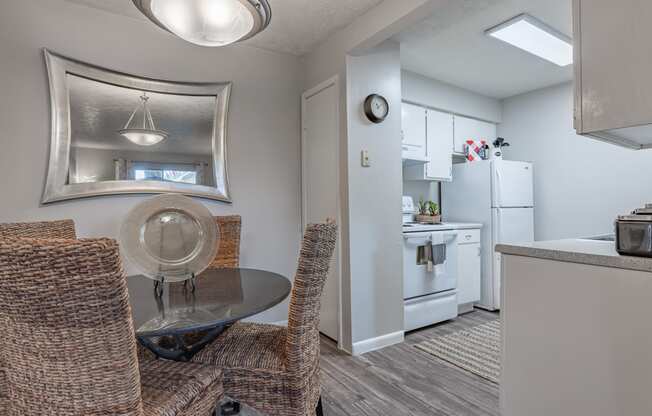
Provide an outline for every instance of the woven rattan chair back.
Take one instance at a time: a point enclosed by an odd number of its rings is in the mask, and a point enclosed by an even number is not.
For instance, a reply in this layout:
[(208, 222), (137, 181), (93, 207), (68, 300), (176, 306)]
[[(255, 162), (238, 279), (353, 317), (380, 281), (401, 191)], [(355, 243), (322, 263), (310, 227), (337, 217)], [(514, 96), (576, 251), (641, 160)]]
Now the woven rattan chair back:
[(26, 238), (49, 239), (76, 239), (75, 225), (72, 220), (67, 219), (65, 220), (46, 221), (36, 222), (6, 223), (0, 224), (0, 239), (16, 237)]
[[(75, 225), (73, 220), (63, 220), (32, 222), (10, 223), (0, 223), (0, 240), (8, 238), (22, 237), (27, 238), (60, 239), (76, 239)], [(9, 389), (4, 370), (4, 360), (0, 354), (0, 411), (7, 398)]]
[(241, 228), (241, 216), (236, 215), (230, 216), (220, 216), (214, 217), (220, 233), (220, 236), (217, 255), (209, 267), (214, 269), (225, 268), (235, 268), (239, 267)]
[(34, 416), (46, 413), (71, 416), (110, 414), (141, 415), (142, 408), (136, 346), (126, 284), (117, 242), (108, 239), (86, 240), (39, 240), (2, 238), (0, 242), (0, 326), (3, 330), (2, 354), (6, 364), (9, 381), (9, 416)]
[(328, 275), (331, 261), (337, 238), (337, 225), (330, 223), (325, 224), (311, 224), (307, 226), (303, 239), (296, 274), (294, 280), (289, 308), (288, 325), (286, 344), (286, 358), (288, 371), (301, 378), (310, 376), (319, 367), (319, 323), (320, 301), (326, 279)]

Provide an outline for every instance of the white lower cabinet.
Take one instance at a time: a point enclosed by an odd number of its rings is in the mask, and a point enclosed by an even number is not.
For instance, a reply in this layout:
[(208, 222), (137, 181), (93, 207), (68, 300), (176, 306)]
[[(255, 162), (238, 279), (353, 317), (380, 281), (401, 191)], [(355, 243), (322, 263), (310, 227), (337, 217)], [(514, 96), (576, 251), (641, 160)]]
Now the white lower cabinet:
[(460, 230), (458, 233), (458, 279), (457, 283), (458, 301), (458, 305), (464, 305), (472, 309), (472, 304), (479, 301), (481, 297), (481, 255), (480, 232), (479, 228), (469, 230)]

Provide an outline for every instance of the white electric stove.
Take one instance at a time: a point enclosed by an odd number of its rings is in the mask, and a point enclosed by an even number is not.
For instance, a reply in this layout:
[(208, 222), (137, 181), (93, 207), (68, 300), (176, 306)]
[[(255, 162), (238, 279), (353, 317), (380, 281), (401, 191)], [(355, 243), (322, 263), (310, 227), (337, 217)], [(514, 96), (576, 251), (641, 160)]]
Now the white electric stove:
[(403, 196), (403, 247), (404, 257), (403, 276), (404, 298), (404, 314), (405, 330), (409, 331), (443, 321), (455, 318), (458, 314), (457, 297), (457, 251), (458, 227), (454, 224), (419, 224), (414, 222), (415, 209), (412, 198)]

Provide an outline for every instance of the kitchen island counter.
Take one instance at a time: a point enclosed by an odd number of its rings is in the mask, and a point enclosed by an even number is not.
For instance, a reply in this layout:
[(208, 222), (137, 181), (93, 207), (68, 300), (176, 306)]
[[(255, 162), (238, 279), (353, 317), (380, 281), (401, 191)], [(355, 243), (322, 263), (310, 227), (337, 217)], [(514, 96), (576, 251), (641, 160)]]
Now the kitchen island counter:
[(496, 251), (505, 254), (574, 263), (608, 267), (648, 272), (652, 272), (652, 258), (629, 256), (624, 256), (617, 253), (614, 241), (604, 241), (588, 239), (565, 239), (559, 240), (512, 244), (496, 244)]
[(501, 254), (501, 290), (502, 352), (500, 386), (501, 416), (591, 415), (596, 416), (633, 415), (652, 415), (652, 395), (648, 394), (652, 381), (652, 325), (649, 318), (649, 304), (652, 297), (652, 259), (617, 255), (613, 241), (599, 241), (588, 239), (572, 239), (521, 244), (502, 244), (495, 247)]

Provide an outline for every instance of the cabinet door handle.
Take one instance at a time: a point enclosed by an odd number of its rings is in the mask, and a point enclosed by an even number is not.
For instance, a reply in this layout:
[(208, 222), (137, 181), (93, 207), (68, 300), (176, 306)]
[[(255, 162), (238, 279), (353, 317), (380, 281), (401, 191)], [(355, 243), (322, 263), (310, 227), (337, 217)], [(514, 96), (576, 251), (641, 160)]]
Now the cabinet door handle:
[(482, 252), (481, 249), (481, 247), (477, 247), (477, 256), (481, 256)]

